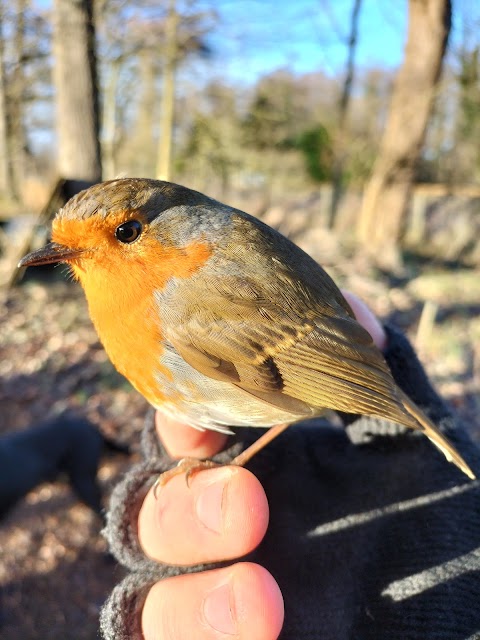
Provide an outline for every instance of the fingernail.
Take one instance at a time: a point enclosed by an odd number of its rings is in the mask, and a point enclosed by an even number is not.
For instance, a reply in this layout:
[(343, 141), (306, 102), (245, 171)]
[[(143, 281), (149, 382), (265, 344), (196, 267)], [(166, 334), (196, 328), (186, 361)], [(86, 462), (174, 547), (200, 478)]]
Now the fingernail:
[[(232, 471), (228, 468), (222, 468), (209, 473), (210, 477), (200, 489), (196, 502), (196, 512), (199, 519), (207, 528), (216, 533), (222, 533), (223, 529), (223, 510), (226, 490), (228, 486), (228, 482), (232, 475)], [(215, 475), (214, 479), (210, 479), (213, 474)], [(205, 482), (204, 477), (200, 481)]]
[(215, 630), (224, 634), (233, 636), (237, 634), (237, 626), (234, 609), (234, 598), (230, 583), (226, 583), (218, 587), (207, 595), (203, 604), (203, 611), (206, 622)]

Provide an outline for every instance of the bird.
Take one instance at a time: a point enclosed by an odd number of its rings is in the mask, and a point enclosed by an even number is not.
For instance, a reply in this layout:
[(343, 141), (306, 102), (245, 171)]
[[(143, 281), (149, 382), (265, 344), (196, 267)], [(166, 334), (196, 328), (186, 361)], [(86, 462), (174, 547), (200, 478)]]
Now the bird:
[[(111, 362), (154, 407), (175, 420), (202, 429), (232, 434), (232, 427), (252, 426), (269, 429), (253, 444), (232, 462), (241, 466), (291, 424), (321, 415), (326, 409), (383, 418), (424, 433), (448, 459), (472, 480), (476, 476), (450, 441), (396, 384), (382, 353), (368, 332), (357, 321), (349, 304), (327, 272), (297, 245), (258, 219), (189, 188), (169, 182), (142, 178), (122, 178), (99, 183), (77, 194), (58, 211), (52, 223), (52, 242), (22, 258), (19, 267), (65, 262), (84, 289), (92, 321)], [(212, 463), (186, 459), (178, 464), (188, 474)]]

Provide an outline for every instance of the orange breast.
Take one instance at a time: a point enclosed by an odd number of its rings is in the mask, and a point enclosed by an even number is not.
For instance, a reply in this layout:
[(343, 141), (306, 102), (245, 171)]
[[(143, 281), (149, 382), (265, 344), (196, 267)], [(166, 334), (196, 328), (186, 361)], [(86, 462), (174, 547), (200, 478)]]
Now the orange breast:
[(84, 288), (89, 306), (90, 315), (107, 353), (115, 366), (151, 404), (158, 406), (166, 399), (157, 381), (157, 374), (172, 379), (172, 373), (159, 362), (163, 351), (162, 329), (155, 299), (155, 291), (162, 290), (171, 277), (186, 278), (202, 267), (211, 255), (211, 246), (200, 240), (183, 247), (163, 247), (146, 225), (141, 241), (130, 247), (119, 246), (112, 231), (108, 233), (97, 233), (93, 222), (82, 220), (65, 220), (54, 229), (54, 240), (70, 246), (74, 243), (84, 247), (86, 242), (78, 242), (79, 238), (88, 238), (93, 249), (84, 256), (72, 262), (71, 267)]
[(158, 314), (155, 307), (152, 284), (148, 282), (140, 282), (134, 274), (122, 274), (122, 270), (109, 273), (106, 279), (102, 269), (92, 272), (83, 282), (89, 306), (90, 315), (106, 351), (114, 365), (152, 405), (159, 405), (164, 399), (164, 395), (158, 386), (156, 375), (160, 370), (165, 376), (171, 374), (160, 365), (160, 358), (162, 354), (162, 334)]

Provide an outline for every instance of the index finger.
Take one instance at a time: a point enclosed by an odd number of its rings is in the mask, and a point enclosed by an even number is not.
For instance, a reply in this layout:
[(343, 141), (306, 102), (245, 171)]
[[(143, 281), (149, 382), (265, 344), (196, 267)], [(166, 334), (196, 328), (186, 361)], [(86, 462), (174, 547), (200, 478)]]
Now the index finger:
[(350, 305), (358, 322), (368, 331), (377, 347), (382, 351), (386, 350), (387, 343), (387, 339), (385, 331), (383, 327), (372, 311), (364, 301), (348, 290), (342, 290), (342, 294)]
[(157, 433), (164, 445), (169, 455), (174, 459), (178, 458), (191, 457), (202, 459), (211, 457), (225, 448), (228, 437), (227, 435), (214, 431), (200, 431), (188, 425), (175, 421), (168, 417), (157, 411), (155, 418), (155, 424)]

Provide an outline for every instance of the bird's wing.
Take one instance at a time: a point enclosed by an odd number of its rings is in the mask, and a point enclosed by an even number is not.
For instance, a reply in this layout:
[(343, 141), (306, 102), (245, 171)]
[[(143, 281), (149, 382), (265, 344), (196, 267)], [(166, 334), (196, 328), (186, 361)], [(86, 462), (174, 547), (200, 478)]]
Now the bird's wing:
[(300, 292), (297, 282), (274, 293), (247, 281), (225, 277), (213, 286), (203, 288), (202, 299), (184, 304), (184, 311), (176, 322), (170, 325), (167, 337), (178, 352), (190, 365), (208, 377), (230, 382), (273, 405), (305, 415), (317, 413), (326, 408), (348, 412), (383, 416), (405, 423), (405, 414), (396, 398), (395, 385), (385, 361), (366, 330), (361, 327), (347, 311), (348, 305), (335, 287), (335, 295), (342, 299), (338, 302), (331, 296), (327, 304)]

